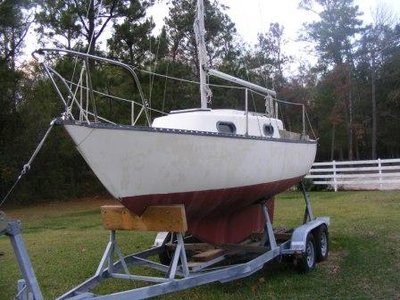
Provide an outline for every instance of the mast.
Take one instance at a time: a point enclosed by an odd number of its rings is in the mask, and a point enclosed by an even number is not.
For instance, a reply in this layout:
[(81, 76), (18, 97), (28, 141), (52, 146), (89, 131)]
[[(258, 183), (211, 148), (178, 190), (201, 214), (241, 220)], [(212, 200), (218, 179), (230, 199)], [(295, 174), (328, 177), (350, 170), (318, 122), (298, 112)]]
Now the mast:
[(208, 68), (207, 65), (207, 54), (205, 44), (205, 37), (204, 14), (204, 4), (203, 0), (197, 0), (197, 16), (194, 23), (194, 29), (196, 40), (198, 52), (199, 68), (200, 85), (201, 105), (202, 110), (207, 108), (208, 99), (211, 97), (211, 91), (208, 86), (206, 79), (206, 73)]

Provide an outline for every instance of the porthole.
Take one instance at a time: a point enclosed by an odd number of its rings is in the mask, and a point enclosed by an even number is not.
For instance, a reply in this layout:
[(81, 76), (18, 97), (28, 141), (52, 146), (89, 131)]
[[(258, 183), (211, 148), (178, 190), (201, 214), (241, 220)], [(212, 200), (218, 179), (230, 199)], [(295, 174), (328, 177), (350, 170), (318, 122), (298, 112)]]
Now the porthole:
[(231, 122), (226, 122), (221, 121), (217, 122), (216, 126), (219, 133), (223, 133), (234, 134), (236, 133), (236, 126)]
[(274, 132), (274, 127), (270, 124), (265, 124), (264, 127), (264, 134), (269, 137), (273, 136)]

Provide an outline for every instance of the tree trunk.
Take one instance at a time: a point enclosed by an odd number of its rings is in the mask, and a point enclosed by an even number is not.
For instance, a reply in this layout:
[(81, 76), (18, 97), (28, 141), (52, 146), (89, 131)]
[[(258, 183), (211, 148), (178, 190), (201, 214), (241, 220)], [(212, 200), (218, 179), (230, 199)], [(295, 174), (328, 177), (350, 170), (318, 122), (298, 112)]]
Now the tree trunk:
[(95, 18), (96, 18), (94, 1), (90, 1), (90, 5), (88, 15), (88, 53), (92, 55), (96, 54), (95, 53), (95, 33), (94, 35), (95, 27)]
[(335, 160), (334, 159), (335, 142), (335, 132), (336, 126), (334, 123), (332, 126), (331, 144), (331, 161)]
[(344, 156), (343, 149), (344, 148), (340, 147), (339, 152), (339, 160), (342, 161), (344, 160)]
[(356, 137), (354, 145), (355, 151), (355, 158), (356, 160), (360, 160), (360, 154), (359, 145), (359, 141)]
[(353, 107), (352, 94), (350, 91), (349, 96), (349, 113), (348, 132), (348, 158), (349, 160), (353, 160)]

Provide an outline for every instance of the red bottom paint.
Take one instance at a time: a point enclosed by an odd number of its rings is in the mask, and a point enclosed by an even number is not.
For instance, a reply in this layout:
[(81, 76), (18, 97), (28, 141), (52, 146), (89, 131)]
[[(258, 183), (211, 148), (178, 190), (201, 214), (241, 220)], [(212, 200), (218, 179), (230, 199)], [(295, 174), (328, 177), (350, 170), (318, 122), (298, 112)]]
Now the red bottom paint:
[[(242, 241), (254, 233), (259, 233), (263, 232), (265, 223), (261, 207), (259, 203), (261, 199), (269, 199), (300, 181), (303, 177), (298, 177), (269, 183), (224, 189), (165, 194), (148, 195), (122, 198), (120, 203), (140, 216), (148, 206), (159, 205), (169, 205), (184, 204), (188, 223), (188, 232), (202, 241), (214, 244), (237, 243)], [(274, 200), (269, 200), (267, 203), (269, 214), (272, 222), (274, 207)]]

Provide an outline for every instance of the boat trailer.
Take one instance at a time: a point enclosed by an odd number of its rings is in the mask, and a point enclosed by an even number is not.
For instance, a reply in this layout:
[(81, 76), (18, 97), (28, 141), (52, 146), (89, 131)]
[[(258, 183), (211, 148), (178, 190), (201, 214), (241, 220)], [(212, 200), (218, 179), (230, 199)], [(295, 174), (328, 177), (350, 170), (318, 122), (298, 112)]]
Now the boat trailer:
[[(302, 225), (291, 230), (273, 229), (265, 202), (260, 205), (265, 217), (265, 231), (259, 238), (252, 238), (240, 244), (221, 245), (217, 246), (199, 242), (190, 236), (186, 236), (187, 226), (184, 207), (180, 205), (148, 208), (141, 217), (137, 216), (122, 206), (103, 206), (101, 209), (103, 224), (110, 232), (109, 241), (96, 271), (93, 276), (58, 298), (62, 300), (101, 299), (144, 299), (190, 288), (213, 282), (227, 282), (249, 276), (261, 269), (267, 262), (286, 256), (291, 257), (299, 271), (306, 272), (314, 270), (316, 262), (324, 260), (328, 257), (328, 228), (330, 221), (329, 217), (314, 218), (308, 193), (303, 189), (305, 204), (304, 221)], [(23, 278), (17, 282), (18, 293), (15, 299), (22, 300), (41, 300), (43, 297), (22, 238), (20, 221), (7, 218), (6, 214), (0, 211), (0, 235), (5, 234), (10, 238)], [(163, 231), (158, 234), (153, 247), (141, 252), (124, 256), (118, 245), (116, 235), (117, 230)], [(102, 281), (113, 278), (146, 283), (136, 288), (106, 295), (96, 295), (90, 291)], [(143, 275), (134, 273), (133, 267), (151, 269), (150, 275)]]

